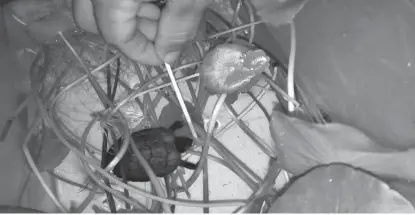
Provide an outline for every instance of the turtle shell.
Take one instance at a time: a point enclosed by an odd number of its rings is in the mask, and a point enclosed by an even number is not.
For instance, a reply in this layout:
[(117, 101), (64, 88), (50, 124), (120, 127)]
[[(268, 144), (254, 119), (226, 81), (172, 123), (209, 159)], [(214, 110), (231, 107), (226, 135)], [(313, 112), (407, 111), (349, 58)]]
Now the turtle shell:
[[(175, 171), (182, 162), (181, 157), (181, 149), (176, 148), (177, 140), (181, 140), (181, 137), (174, 137), (174, 130), (183, 126), (181, 122), (179, 126), (175, 125), (168, 129), (162, 127), (145, 129), (132, 133), (131, 137), (139, 150), (151, 167), (157, 177), (163, 177)], [(130, 145), (130, 147), (121, 160), (115, 167), (113, 173), (118, 177), (122, 178), (121, 169), (121, 165), (125, 165), (125, 174), (127, 181), (143, 182), (150, 181), (149, 177), (135, 155)], [(108, 164), (114, 158), (116, 153), (115, 146), (113, 145), (108, 152), (107, 155)], [(122, 143), (121, 138), (118, 142), (120, 147)], [(192, 144), (187, 144), (188, 148)]]

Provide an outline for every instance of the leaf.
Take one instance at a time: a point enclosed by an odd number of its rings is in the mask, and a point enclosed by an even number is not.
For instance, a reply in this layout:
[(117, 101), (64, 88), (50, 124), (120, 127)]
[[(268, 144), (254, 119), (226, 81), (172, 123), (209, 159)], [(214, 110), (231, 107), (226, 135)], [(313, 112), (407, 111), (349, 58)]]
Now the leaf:
[(252, 1), (252, 5), (253, 4), (257, 10), (257, 14), (261, 17), (262, 20), (267, 22), (275, 27), (285, 24), (289, 23), (293, 20), (296, 15), (303, 7), (308, 0), (255, 0), (257, 1)]
[(282, 166), (282, 168), (295, 175), (301, 174), (309, 169), (322, 164), (337, 163), (346, 163), (369, 171), (386, 178), (401, 178), (411, 180), (415, 180), (415, 173), (411, 164), (415, 162), (415, 149), (409, 149), (405, 151), (383, 148), (363, 132), (357, 129), (347, 125), (338, 123), (318, 124), (288, 116), (276, 110), (272, 114), (270, 125), (270, 130), (277, 156)]
[(280, 165), (276, 159), (270, 159), (268, 172), (263, 180), (263, 181), (259, 189), (255, 193), (256, 198), (252, 199), (250, 203), (248, 203), (246, 208), (245, 211), (247, 213), (261, 213), (264, 209), (269, 207), (271, 202), (273, 202), (274, 198), (273, 199), (274, 190), (272, 189), (275, 184), (275, 181), (280, 174), (281, 170)]
[(257, 76), (267, 68), (269, 67), (269, 61), (270, 59), (263, 50), (252, 50), (246, 46), (238, 44), (228, 44), (222, 44), (217, 46), (206, 54), (199, 71), (201, 83), (205, 85), (206, 89), (210, 92), (216, 94), (229, 94), (246, 90), (245, 87), (250, 84), (252, 79)]
[(240, 93), (246, 93), (251, 90), (252, 87), (256, 86), (261, 79), (263, 77), (259, 76), (256, 76), (252, 78), (249, 83), (246, 83), (248, 84), (240, 89)]
[[(54, 169), (61, 164), (68, 154), (69, 154), (70, 150), (64, 146), (52, 131), (48, 129), (44, 129), (43, 138), (33, 137), (29, 147), (32, 157), (36, 165), (40, 172), (43, 172)], [(39, 147), (41, 147), (39, 152)]]
[(284, 193), (273, 203), (268, 213), (414, 213), (415, 210), (411, 203), (400, 194), (390, 188), (387, 184), (367, 173), (363, 171), (344, 164), (330, 164), (316, 167), (300, 177), (296, 179), (286, 188)]
[(412, 203), (412, 205), (415, 205), (415, 184), (413, 181), (403, 180), (395, 180), (391, 182), (390, 182), (389, 186), (390, 185), (392, 189), (396, 190)]

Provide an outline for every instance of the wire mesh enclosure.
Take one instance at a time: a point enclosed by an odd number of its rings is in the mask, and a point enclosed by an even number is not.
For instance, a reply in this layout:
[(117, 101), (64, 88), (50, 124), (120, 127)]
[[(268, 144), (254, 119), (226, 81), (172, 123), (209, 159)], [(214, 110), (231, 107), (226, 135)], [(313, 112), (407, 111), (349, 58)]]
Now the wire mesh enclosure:
[[(17, 116), (31, 100), (35, 105), (34, 119), (29, 122), (30, 128), (23, 145), (23, 150), (31, 169), (59, 210), (65, 212), (82, 212), (92, 205), (95, 211), (160, 212), (187, 211), (182, 208), (203, 208), (204, 212), (218, 211), (252, 212), (261, 212), (275, 193), (273, 187), (280, 170), (276, 165), (276, 153), (270, 140), (243, 119), (253, 111), (260, 112), (268, 124), (270, 107), (280, 102), (285, 109), (288, 101), (297, 106), (301, 105), (285, 93), (287, 70), (286, 65), (254, 42), (256, 25), (263, 23), (256, 18), (253, 7), (248, 0), (231, 1), (217, 1), (207, 10), (197, 38), (186, 46), (180, 59), (173, 65), (152, 66), (136, 64), (99, 37), (76, 29), (68, 32), (60, 32), (57, 43), (43, 45), (32, 65), (30, 73), (32, 93), (16, 112)], [(180, 166), (171, 174), (160, 176), (154, 162), (147, 156), (134, 139), (134, 133), (153, 128), (167, 128), (177, 121), (185, 122), (184, 128), (178, 130), (174, 135), (193, 139), (193, 146), (181, 153), (181, 161), (194, 162), (195, 168), (190, 170)], [(230, 131), (236, 126), (247, 136), (245, 143), (255, 147), (258, 153), (251, 156), (266, 157), (271, 166), (266, 174), (260, 175), (247, 164), (256, 158), (237, 155), (231, 148), (238, 147), (236, 138), (231, 142), (221, 141), (220, 135)], [(249, 195), (244, 197), (229, 195), (229, 199), (212, 199), (209, 187), (216, 186), (215, 180), (224, 176), (209, 167), (214, 164), (223, 166), (226, 171), (238, 177), (232, 183), (243, 183)], [(121, 159), (127, 155), (135, 160), (135, 164), (144, 169), (149, 178), (149, 182), (135, 182), (128, 179), (128, 172), (123, 167), (127, 161)], [(79, 162), (80, 168), (74, 174), (85, 176), (83, 181), (75, 182), (63, 176), (61, 169), (70, 161)], [(59, 180), (64, 188), (55, 192), (43, 180), (41, 172), (47, 172)], [(84, 192), (82, 201), (73, 203), (67, 201), (68, 189), (77, 194)], [(213, 71), (217, 62), (232, 59), (231, 66), (223, 62), (223, 71)], [(196, 186), (202, 189), (199, 197), (190, 191)], [(216, 118), (220, 115), (226, 115), (230, 119), (224, 123)], [(105, 206), (93, 204), (99, 195)], [(231, 74), (235, 69), (245, 69), (245, 73)], [(213, 57), (222, 54), (221, 49), (230, 54), (217, 58)], [(241, 12), (249, 15), (247, 20), (240, 17)], [(116, 167), (121, 168), (120, 175), (114, 175)], [(161, 155), (161, 159), (166, 159), (169, 163), (168, 155)], [(109, 160), (109, 148), (114, 152)], [(53, 157), (42, 158), (45, 153)], [(267, 123), (262, 129), (269, 129)], [(241, 189), (237, 185), (232, 190)]]

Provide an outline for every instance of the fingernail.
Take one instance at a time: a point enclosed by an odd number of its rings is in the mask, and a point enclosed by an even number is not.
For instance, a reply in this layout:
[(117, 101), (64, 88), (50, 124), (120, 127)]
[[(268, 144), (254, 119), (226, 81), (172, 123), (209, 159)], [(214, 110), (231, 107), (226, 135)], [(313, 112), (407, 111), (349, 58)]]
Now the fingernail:
[(171, 64), (172, 63), (179, 57), (180, 52), (171, 52), (167, 54), (164, 59), (164, 62)]

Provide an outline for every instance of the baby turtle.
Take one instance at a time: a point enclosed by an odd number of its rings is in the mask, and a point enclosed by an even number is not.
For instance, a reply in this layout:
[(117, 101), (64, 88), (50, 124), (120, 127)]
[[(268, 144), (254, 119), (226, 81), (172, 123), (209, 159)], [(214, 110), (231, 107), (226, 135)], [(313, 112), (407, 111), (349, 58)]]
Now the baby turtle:
[[(131, 136), (136, 146), (152, 168), (157, 177), (163, 177), (168, 175), (181, 166), (190, 169), (195, 169), (197, 165), (183, 160), (181, 158), (181, 154), (188, 150), (193, 145), (193, 139), (181, 136), (175, 136), (174, 132), (184, 126), (184, 123), (180, 121), (175, 121), (168, 129), (163, 127), (151, 128), (145, 129), (132, 133)], [(135, 155), (130, 145), (127, 151), (119, 163), (114, 167), (113, 172), (117, 177), (122, 178), (121, 169), (121, 165), (124, 164), (124, 168), (126, 179), (127, 181), (140, 182), (146, 182), (150, 181), (149, 177)], [(107, 164), (112, 161), (116, 154), (115, 146), (114, 145), (107, 151)], [(118, 141), (119, 146), (123, 145), (121, 137)]]

